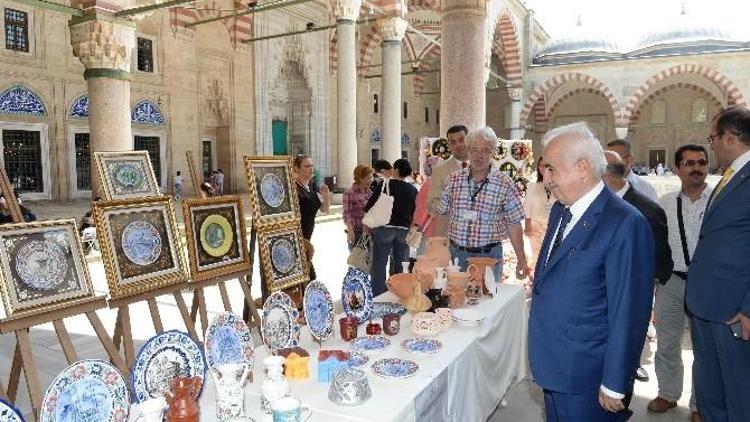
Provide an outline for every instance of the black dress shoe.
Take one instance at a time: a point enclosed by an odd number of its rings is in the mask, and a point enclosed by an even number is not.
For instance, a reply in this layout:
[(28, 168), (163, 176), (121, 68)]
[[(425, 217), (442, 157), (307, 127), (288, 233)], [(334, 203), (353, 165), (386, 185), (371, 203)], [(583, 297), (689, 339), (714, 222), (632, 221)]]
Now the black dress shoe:
[(649, 381), (649, 377), (648, 373), (643, 367), (639, 366), (636, 371), (635, 379), (642, 382), (647, 382)]

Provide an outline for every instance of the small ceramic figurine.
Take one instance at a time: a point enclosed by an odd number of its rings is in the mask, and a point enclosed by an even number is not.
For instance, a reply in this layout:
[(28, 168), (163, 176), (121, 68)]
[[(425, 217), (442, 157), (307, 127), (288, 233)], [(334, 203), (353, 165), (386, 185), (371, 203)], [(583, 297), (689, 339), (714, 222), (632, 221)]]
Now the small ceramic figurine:
[(169, 407), (167, 417), (167, 422), (198, 422), (199, 418), (200, 410), (198, 403), (198, 397), (201, 391), (202, 383), (202, 379), (196, 376), (191, 378), (185, 377), (178, 377), (172, 380), (171, 385), (173, 392), (171, 396), (168, 392), (163, 393), (166, 401)]
[(214, 380), (217, 392), (216, 407), (217, 420), (227, 420), (245, 416), (244, 411), (244, 385), (250, 373), (250, 369), (247, 365), (241, 364), (225, 364), (210, 368), (210, 372)]
[(266, 375), (261, 388), (261, 409), (264, 414), (272, 414), (271, 404), (274, 401), (288, 395), (290, 391), (290, 387), (286, 378), (283, 374), (283, 364), (285, 359), (280, 356), (270, 356), (263, 359), (263, 363), (265, 367)]

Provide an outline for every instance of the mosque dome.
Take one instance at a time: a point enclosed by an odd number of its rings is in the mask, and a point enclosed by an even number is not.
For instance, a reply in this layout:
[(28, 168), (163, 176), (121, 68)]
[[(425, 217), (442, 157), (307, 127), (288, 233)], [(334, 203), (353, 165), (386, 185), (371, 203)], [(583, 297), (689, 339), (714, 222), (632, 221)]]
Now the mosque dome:
[(550, 40), (543, 46), (534, 59), (534, 64), (557, 64), (577, 62), (585, 62), (601, 60), (606, 60), (621, 56), (622, 52), (619, 46), (613, 39), (606, 35), (592, 31), (582, 25), (579, 20), (578, 24), (571, 33), (564, 37)]

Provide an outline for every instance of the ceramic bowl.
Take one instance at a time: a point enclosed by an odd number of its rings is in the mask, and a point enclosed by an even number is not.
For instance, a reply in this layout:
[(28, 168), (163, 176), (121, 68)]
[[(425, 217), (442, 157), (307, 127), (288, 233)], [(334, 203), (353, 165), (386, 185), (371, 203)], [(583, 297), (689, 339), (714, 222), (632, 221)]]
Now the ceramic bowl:
[(372, 394), (366, 374), (361, 370), (353, 368), (346, 368), (339, 371), (334, 377), (330, 385), (328, 396), (333, 403), (344, 406), (354, 406), (361, 405), (370, 398)]
[(438, 317), (440, 324), (441, 330), (444, 331), (452, 327), (453, 321), (453, 313), (452, 309), (448, 308), (439, 308), (435, 310), (435, 313)]
[(412, 331), (416, 336), (431, 337), (438, 335), (441, 329), (441, 325), (438, 316), (433, 313), (427, 312), (420, 312), (415, 315), (412, 321), (412, 326), (411, 324)]

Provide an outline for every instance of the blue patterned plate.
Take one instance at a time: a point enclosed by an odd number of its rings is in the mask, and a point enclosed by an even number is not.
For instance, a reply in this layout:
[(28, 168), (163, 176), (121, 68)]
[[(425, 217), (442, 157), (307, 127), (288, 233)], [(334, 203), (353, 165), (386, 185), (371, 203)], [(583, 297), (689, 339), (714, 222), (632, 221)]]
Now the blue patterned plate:
[(391, 341), (387, 338), (383, 336), (366, 336), (364, 337), (359, 337), (354, 340), (352, 344), (352, 348), (359, 351), (366, 352), (374, 352), (381, 351), (391, 346)]
[(0, 421), (7, 422), (24, 422), (24, 419), (20, 411), (11, 404), (1, 399), (0, 400)]
[(294, 248), (291, 243), (286, 239), (279, 239), (271, 245), (271, 258), (272, 264), (276, 270), (284, 275), (288, 274), (292, 269), (294, 265)]
[(352, 351), (350, 353), (349, 366), (355, 368), (361, 367), (369, 362), (369, 357), (363, 353)]
[(296, 347), (299, 342), (300, 329), (298, 321), (299, 313), (296, 306), (290, 297), (285, 293), (281, 291), (277, 291), (272, 293), (266, 300), (263, 306), (261, 329), (262, 339), (264, 344), (268, 351), (272, 354), (277, 350), (281, 348)]
[[(69, 366), (58, 375), (47, 389), (42, 402), (39, 418), (40, 422), (76, 421), (121, 422), (127, 421), (130, 403), (128, 390), (126, 382), (118, 370), (107, 362), (92, 359), (78, 361)], [(2, 421), (15, 421), (16, 419), (4, 419), (6, 411), (2, 410), (0, 414)]]
[(152, 337), (140, 350), (133, 365), (131, 378), (134, 397), (139, 403), (152, 398), (161, 398), (163, 393), (171, 390), (171, 381), (178, 376), (192, 377), (198, 376), (205, 382), (206, 367), (203, 349), (186, 333), (174, 329)]
[(266, 204), (273, 208), (276, 208), (282, 205), (285, 195), (285, 189), (282, 181), (276, 174), (268, 173), (263, 176), (260, 183), (261, 196)]
[(372, 370), (377, 375), (386, 378), (392, 378), (401, 379), (410, 377), (416, 374), (419, 369), (419, 365), (414, 361), (397, 358), (387, 358), (385, 359), (381, 359), (375, 362), (372, 366)]
[(343, 281), (342, 290), (342, 305), (345, 313), (349, 316), (356, 318), (361, 325), (369, 319), (373, 309), (373, 295), (371, 286), (368, 275), (360, 270), (350, 267)]
[(226, 364), (244, 364), (252, 370), (254, 362), (254, 350), (251, 333), (244, 320), (237, 315), (231, 312), (225, 312), (217, 315), (208, 327), (205, 334), (205, 350), (206, 360), (209, 367), (214, 367)]
[(407, 311), (404, 306), (398, 303), (390, 302), (374, 302), (372, 312), (370, 316), (371, 319), (382, 319), (384, 315), (391, 314), (396, 314), (402, 317)]
[(317, 340), (321, 342), (329, 338), (333, 331), (334, 315), (334, 308), (330, 293), (325, 285), (319, 281), (311, 281), (306, 288), (303, 303), (303, 307), (308, 329), (313, 337)]
[(412, 353), (425, 354), (432, 354), (438, 352), (442, 348), (442, 344), (439, 340), (428, 338), (418, 337), (407, 339), (401, 342), (401, 347), (405, 350)]

